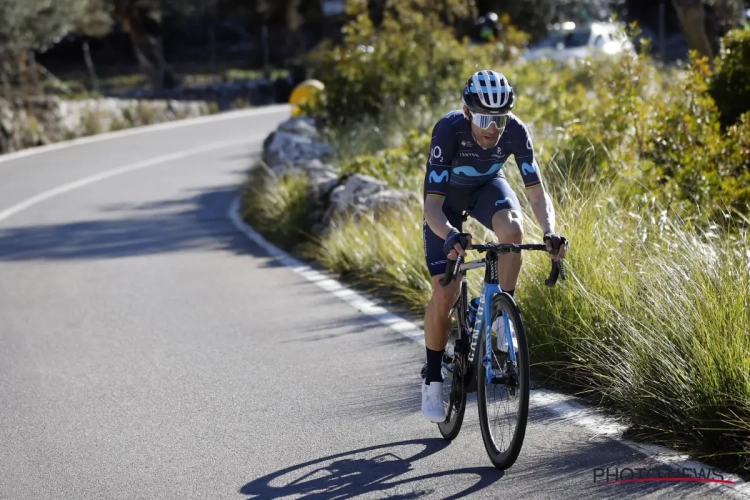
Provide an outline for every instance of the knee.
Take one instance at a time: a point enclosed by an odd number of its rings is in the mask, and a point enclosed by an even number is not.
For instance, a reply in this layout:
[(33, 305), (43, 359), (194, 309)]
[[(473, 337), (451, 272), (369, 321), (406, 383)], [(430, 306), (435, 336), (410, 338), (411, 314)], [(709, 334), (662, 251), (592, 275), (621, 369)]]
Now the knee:
[(432, 299), (434, 306), (442, 313), (447, 314), (456, 302), (460, 292), (460, 288), (452, 283), (451, 286), (444, 287), (438, 284), (434, 289)]
[(497, 217), (497, 219), (493, 224), (497, 238), (500, 243), (522, 243), (524, 236), (524, 230), (522, 221), (520, 216), (507, 216), (505, 217)]

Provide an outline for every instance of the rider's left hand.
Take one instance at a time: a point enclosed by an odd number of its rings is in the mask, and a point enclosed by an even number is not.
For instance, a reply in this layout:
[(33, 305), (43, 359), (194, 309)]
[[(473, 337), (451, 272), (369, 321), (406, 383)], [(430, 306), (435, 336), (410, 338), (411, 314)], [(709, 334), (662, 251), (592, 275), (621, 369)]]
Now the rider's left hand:
[(556, 262), (563, 260), (567, 254), (569, 242), (564, 236), (549, 231), (544, 234), (543, 242), (545, 242), (551, 259)]

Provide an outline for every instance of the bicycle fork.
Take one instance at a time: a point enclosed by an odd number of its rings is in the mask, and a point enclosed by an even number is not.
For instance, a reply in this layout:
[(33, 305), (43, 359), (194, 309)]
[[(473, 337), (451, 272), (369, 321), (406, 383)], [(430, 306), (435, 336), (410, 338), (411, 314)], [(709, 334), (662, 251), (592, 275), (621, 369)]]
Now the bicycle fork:
[[(485, 368), (486, 380), (488, 384), (492, 382), (493, 375), (492, 366), (492, 356), (493, 348), (491, 336), (492, 318), (492, 299), (495, 295), (503, 292), (499, 285), (484, 283), (480, 297), (480, 302), (477, 309), (476, 317), (471, 336), (471, 343), (469, 355), (469, 364), (473, 363), (478, 346), (479, 332), (482, 332), (485, 337), (485, 353), (481, 362)], [(505, 311), (501, 311), (505, 329), (505, 333), (507, 340), (509, 358), (513, 365), (516, 361), (516, 357), (508, 315)]]

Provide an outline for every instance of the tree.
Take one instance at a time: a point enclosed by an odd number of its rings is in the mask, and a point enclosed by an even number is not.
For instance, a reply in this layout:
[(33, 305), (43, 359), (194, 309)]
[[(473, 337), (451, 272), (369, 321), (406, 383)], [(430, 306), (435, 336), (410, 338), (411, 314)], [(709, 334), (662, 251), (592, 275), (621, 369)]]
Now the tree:
[(69, 33), (85, 8), (86, 0), (67, 0), (63, 2), (56, 0), (3, 0), (0, 4), (0, 50), (25, 50), (32, 49), (40, 51), (45, 51)]
[(36, 68), (34, 51), (45, 51), (71, 31), (84, 9), (86, 0), (1, 0), (0, 5), (0, 77), (8, 94), (14, 78), (20, 85), (24, 74), (30, 73), (36, 87)]
[(98, 81), (93, 62), (91, 58), (89, 44), (87, 37), (100, 38), (105, 36), (110, 33), (113, 25), (113, 21), (109, 7), (105, 4), (103, 0), (86, 0), (86, 5), (81, 15), (76, 22), (76, 30), (86, 36), (82, 40), (82, 49), (86, 66), (92, 83), (92, 87), (95, 92), (99, 91)]
[(710, 60), (714, 58), (714, 52), (711, 41), (707, 35), (705, 13), (704, 6), (701, 0), (671, 0), (674, 6), (681, 24), (683, 33), (689, 48), (696, 51)]
[(107, 0), (107, 5), (111, 6), (114, 18), (120, 23), (123, 29), (129, 36), (133, 45), (135, 55), (143, 72), (148, 76), (154, 89), (173, 88), (179, 85), (179, 79), (177, 75), (167, 64), (164, 58), (161, 24), (162, 18), (161, 4), (159, 0)]

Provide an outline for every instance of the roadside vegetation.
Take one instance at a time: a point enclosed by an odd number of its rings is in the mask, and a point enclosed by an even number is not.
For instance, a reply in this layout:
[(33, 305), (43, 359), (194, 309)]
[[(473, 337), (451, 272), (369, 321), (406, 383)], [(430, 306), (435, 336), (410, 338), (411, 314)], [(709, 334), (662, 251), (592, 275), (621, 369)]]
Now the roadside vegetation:
[[(446, 112), (459, 107), (462, 84), (476, 67), (492, 66), (507, 75), (519, 95), (515, 112), (530, 126), (544, 179), (555, 201), (558, 229), (571, 240), (567, 280), (551, 289), (544, 285), (550, 262), (545, 255), (526, 254), (517, 295), (529, 332), (534, 373), (620, 414), (632, 427), (632, 436), (667, 445), (741, 473), (750, 473), (750, 212), (750, 106), (747, 92), (750, 79), (750, 31), (733, 31), (726, 36), (714, 68), (697, 55), (681, 67), (661, 67), (644, 54), (613, 59), (562, 63), (520, 61), (513, 50), (524, 34), (511, 32), (496, 50), (460, 43), (447, 29), (435, 31), (441, 20), (426, 1), (421, 9), (400, 11), (400, 23), (387, 18), (378, 31), (373, 29), (364, 11), (349, 24), (344, 46), (315, 54), (312, 59), (327, 90), (317, 107), (305, 109), (323, 123), (343, 174), (364, 173), (386, 180), (393, 187), (420, 192), (432, 124)], [(306, 242), (293, 248), (298, 255), (313, 259), (330, 270), (421, 314), (431, 291), (422, 251), (422, 208), (419, 204), (375, 215), (337, 218), (327, 232), (316, 236), (305, 227), (279, 228), (279, 224), (299, 224), (299, 216), (281, 217), (286, 199), (293, 214), (305, 214), (306, 182), (286, 177), (263, 184), (247, 184), (245, 214), (249, 222), (269, 232), (292, 234)], [(525, 210), (527, 241), (540, 241), (541, 234), (522, 195)], [(478, 241), (494, 238), (472, 221), (468, 227)], [(509, 162), (507, 176), (516, 189), (521, 187), (516, 166)], [(470, 273), (472, 290), (477, 292), (482, 273)], [(434, 36), (431, 44), (412, 43), (428, 31)], [(273, 205), (273, 214), (248, 208)]]

